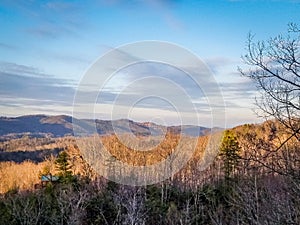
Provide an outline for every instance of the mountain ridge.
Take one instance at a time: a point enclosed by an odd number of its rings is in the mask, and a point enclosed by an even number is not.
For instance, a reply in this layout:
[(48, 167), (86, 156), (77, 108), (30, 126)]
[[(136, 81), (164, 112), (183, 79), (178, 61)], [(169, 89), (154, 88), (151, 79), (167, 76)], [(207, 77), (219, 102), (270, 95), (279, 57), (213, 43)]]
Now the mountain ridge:
[(68, 115), (56, 115), (52, 116), (41, 114), (34, 115), (26, 115), (15, 117), (8, 117), (0, 116), (0, 136), (19, 136), (23, 134), (31, 136), (43, 136), (58, 137), (80, 135), (91, 135), (96, 132), (101, 135), (107, 135), (116, 133), (127, 133), (131, 132), (137, 135), (147, 136), (152, 135), (160, 135), (165, 133), (168, 131), (177, 134), (183, 134), (193, 136), (202, 136), (215, 130), (222, 130), (222, 128), (209, 128), (201, 126), (187, 125), (167, 126), (161, 125), (151, 122), (138, 122), (128, 119), (109, 120), (91, 119), (78, 119)]

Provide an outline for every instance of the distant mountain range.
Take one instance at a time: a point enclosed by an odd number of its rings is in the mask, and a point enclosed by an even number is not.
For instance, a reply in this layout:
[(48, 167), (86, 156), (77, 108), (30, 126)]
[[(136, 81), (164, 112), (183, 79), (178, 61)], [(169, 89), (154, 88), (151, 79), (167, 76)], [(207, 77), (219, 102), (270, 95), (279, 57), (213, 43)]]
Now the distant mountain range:
[[(152, 135), (158, 135), (169, 131), (176, 134), (182, 133), (183, 134), (193, 136), (201, 136), (210, 133), (211, 131), (222, 130), (219, 128), (210, 129), (205, 127), (189, 125), (177, 126), (170, 126), (168, 127), (149, 122), (136, 122), (127, 119), (113, 120), (114, 121), (107, 120), (77, 119), (70, 116), (62, 115), (55, 116), (39, 115), (25, 115), (27, 116), (13, 117), (0, 117), (0, 136), (10, 138), (19, 137), (25, 135), (40, 137), (58, 137), (78, 135), (83, 136), (92, 134), (96, 132), (99, 134), (104, 135), (112, 134), (116, 132), (121, 133), (126, 133), (131, 132), (137, 135), (141, 135), (145, 136)], [(74, 130), (76, 131), (74, 135)]]

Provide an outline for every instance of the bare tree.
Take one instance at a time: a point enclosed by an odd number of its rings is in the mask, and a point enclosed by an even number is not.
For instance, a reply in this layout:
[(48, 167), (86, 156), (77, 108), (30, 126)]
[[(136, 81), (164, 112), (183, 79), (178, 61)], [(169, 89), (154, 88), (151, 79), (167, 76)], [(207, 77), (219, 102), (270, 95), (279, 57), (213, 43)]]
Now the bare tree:
[(232, 222), (227, 224), (249, 224), (254, 225), (267, 224), (271, 225), (278, 224), (299, 224), (299, 198), (294, 198), (299, 190), (296, 189), (283, 178), (279, 177), (268, 179), (265, 178), (261, 179), (254, 178), (245, 180), (236, 188), (229, 203), (232, 205), (232, 209), (229, 213)]
[[(251, 67), (249, 71), (240, 70), (241, 74), (254, 81), (260, 92), (260, 97), (256, 99), (256, 103), (259, 108), (258, 115), (265, 117), (267, 119), (276, 119), (272, 123), (266, 124), (268, 129), (261, 130), (257, 135), (248, 130), (245, 135), (246, 145), (244, 146), (250, 155), (244, 157), (249, 159), (253, 177), (253, 182), (250, 178), (248, 184), (240, 184), (237, 188), (233, 200), (231, 204), (239, 211), (240, 218), (248, 224), (299, 224), (297, 205), (299, 201), (299, 159), (300, 123), (300, 31), (295, 24), (290, 24), (287, 35), (279, 35), (266, 41), (255, 41), (254, 35), (250, 34), (247, 41), (247, 53), (243, 57), (244, 62)], [(281, 125), (277, 126), (275, 121), (279, 121)], [(273, 175), (268, 175), (270, 171)]]
[(45, 209), (44, 205), (45, 203), (43, 200), (42, 196), (38, 195), (34, 196), (33, 194), (29, 193), (21, 193), (19, 194), (10, 196), (7, 201), (6, 204), (6, 208), (7, 206), (13, 218), (12, 222), (16, 222), (18, 224), (24, 225), (28, 225), (41, 224), (40, 220)]
[(122, 216), (122, 224), (138, 225), (142, 225), (146, 224), (146, 215), (147, 211), (146, 211), (144, 202), (145, 198), (145, 196), (144, 189), (140, 187), (121, 186), (118, 194), (114, 195), (115, 204), (120, 205), (123, 207), (125, 211)]
[(259, 115), (269, 118), (275, 118), (283, 124), (290, 133), (290, 135), (287, 139), (287, 141), (295, 136), (300, 141), (300, 119), (299, 121), (300, 112), (300, 31), (296, 25), (291, 24), (288, 34), (284, 36), (280, 35), (267, 41), (254, 42), (254, 35), (250, 34), (247, 43), (247, 53), (242, 57), (245, 63), (251, 67), (250, 71), (246, 72), (241, 69), (239, 69), (243, 75), (253, 80), (261, 92), (261, 97), (256, 99), (256, 102), (259, 107), (260, 111)]
[(71, 225), (82, 224), (86, 213), (86, 202), (89, 200), (90, 196), (87, 190), (83, 189), (78, 190), (74, 191), (72, 187), (67, 187), (61, 190), (60, 190), (58, 194), (57, 195), (57, 201), (60, 212), (60, 216), (56, 216), (60, 219), (59, 223), (62, 224), (65, 222)]

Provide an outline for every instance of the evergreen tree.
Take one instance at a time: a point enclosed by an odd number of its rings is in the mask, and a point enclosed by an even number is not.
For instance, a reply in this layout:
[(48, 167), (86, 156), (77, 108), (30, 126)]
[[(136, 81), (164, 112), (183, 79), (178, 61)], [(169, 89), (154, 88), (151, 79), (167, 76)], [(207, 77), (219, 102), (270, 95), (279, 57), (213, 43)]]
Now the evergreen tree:
[(71, 170), (72, 166), (69, 162), (70, 159), (68, 154), (65, 150), (58, 155), (58, 156), (55, 162), (57, 170), (58, 170), (58, 175), (62, 178), (71, 178), (72, 176), (72, 172)]
[(235, 136), (232, 131), (226, 130), (224, 133), (220, 150), (220, 155), (224, 163), (224, 167), (223, 167), (225, 175), (225, 179), (227, 179), (231, 177), (234, 171), (238, 164), (239, 158), (240, 147), (238, 142)]

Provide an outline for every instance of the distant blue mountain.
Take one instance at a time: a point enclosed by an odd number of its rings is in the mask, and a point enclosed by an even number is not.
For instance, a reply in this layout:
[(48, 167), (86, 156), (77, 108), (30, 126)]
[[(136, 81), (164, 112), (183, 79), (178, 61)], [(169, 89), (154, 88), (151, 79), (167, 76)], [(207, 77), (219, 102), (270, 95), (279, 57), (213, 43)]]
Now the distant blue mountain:
[(152, 135), (159, 135), (164, 133), (167, 131), (177, 134), (183, 133), (181, 134), (192, 136), (202, 136), (216, 130), (221, 130), (218, 128), (211, 129), (205, 127), (189, 125), (177, 126), (170, 126), (168, 127), (149, 122), (136, 122), (127, 119), (113, 120), (114, 121), (106, 120), (77, 119), (64, 115), (52, 116), (42, 115), (25, 115), (27, 116), (13, 117), (0, 117), (0, 136), (8, 136), (15, 137), (26, 134), (33, 136), (42, 136), (61, 137), (69, 135), (79, 135), (81, 136), (90, 135), (97, 132), (99, 134), (104, 135), (116, 133), (127, 133), (131, 132), (137, 135), (147, 136)]

